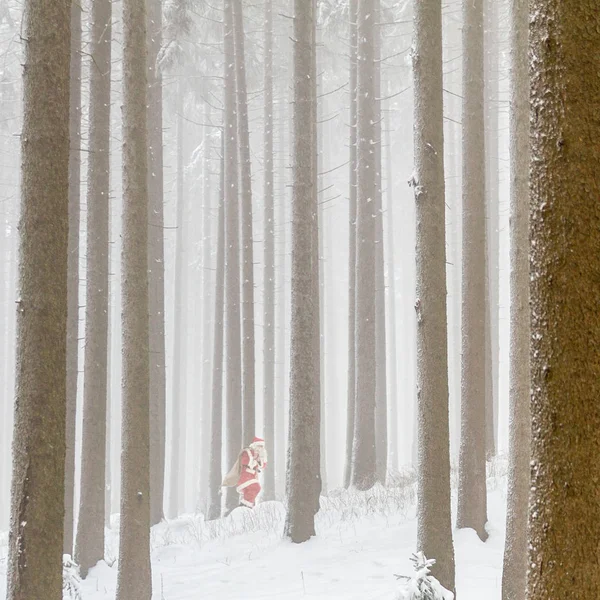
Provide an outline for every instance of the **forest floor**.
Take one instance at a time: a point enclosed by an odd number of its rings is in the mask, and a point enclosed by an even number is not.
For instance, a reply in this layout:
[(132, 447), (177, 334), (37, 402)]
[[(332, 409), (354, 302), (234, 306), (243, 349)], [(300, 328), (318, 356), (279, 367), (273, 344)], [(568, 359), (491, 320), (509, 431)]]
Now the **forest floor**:
[[(153, 600), (256, 600), (312, 598), (316, 600), (393, 600), (398, 586), (394, 574), (411, 574), (410, 558), (416, 544), (415, 485), (407, 482), (395, 487), (378, 488), (362, 493), (347, 491), (333, 492), (324, 500), (317, 521), (317, 538), (297, 546), (282, 538), (285, 510), (280, 502), (265, 502), (252, 511), (241, 507), (221, 521), (205, 523), (201, 517), (190, 515), (154, 527), (152, 532)], [(454, 531), (458, 600), (499, 600), (505, 525), (505, 475), (494, 474), (488, 478), (488, 541), (483, 544), (472, 530)], [(107, 560), (91, 570), (81, 589), (82, 600), (114, 600), (117, 571), (115, 558), (118, 553), (118, 516), (114, 516), (113, 529), (107, 532)], [(0, 598), (5, 596), (7, 534), (0, 534)]]

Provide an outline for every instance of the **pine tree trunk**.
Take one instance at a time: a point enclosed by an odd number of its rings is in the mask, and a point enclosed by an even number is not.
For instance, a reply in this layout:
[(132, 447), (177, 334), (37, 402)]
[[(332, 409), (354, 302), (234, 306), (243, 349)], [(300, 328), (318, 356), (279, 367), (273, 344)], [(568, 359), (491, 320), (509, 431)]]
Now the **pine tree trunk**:
[(376, 258), (375, 244), (376, 232), (376, 163), (372, 143), (376, 136), (375, 119), (375, 24), (372, 16), (375, 10), (375, 0), (366, 0), (358, 3), (357, 129), (357, 232), (356, 299), (356, 402), (352, 476), (352, 484), (360, 490), (370, 489), (376, 481), (376, 426), (375, 422), (376, 400), (376, 280), (375, 274)]
[(529, 530), (529, 563), (527, 599), (569, 598), (576, 600), (600, 597), (600, 572), (598, 568), (598, 539), (600, 535), (600, 505), (598, 501), (599, 468), (597, 460), (600, 426), (598, 340), (600, 336), (600, 323), (598, 319), (600, 220), (598, 165), (600, 161), (600, 79), (598, 75), (598, 49), (600, 45), (600, 13), (596, 2), (584, 0), (566, 5), (555, 0), (543, 2), (530, 2), (530, 109), (531, 137), (530, 184), (531, 364), (532, 455)]
[(51, 2), (28, 0), (23, 4), (26, 16), (22, 40), (25, 48), (25, 67), (23, 73), (24, 114), (21, 141), (22, 161), (19, 272), (19, 295), (17, 303), (16, 391), (7, 592), (7, 600), (62, 599), (62, 566), (65, 496), (65, 481), (67, 382), (66, 363), (68, 296), (69, 161), (70, 131), (69, 96), (71, 41), (71, 4), (69, 0)]
[(356, 246), (357, 194), (357, 60), (358, 45), (357, 14), (358, 0), (350, 0), (349, 16), (350, 14), (350, 57), (349, 68), (350, 72), (349, 147), (349, 255), (348, 269), (349, 277), (348, 324), (348, 376), (347, 391), (346, 448), (344, 478), (344, 487), (348, 488), (351, 482), (356, 400)]
[[(263, 322), (264, 338), (263, 342), (264, 364), (264, 429), (263, 433), (269, 453), (274, 459), (275, 421), (275, 301), (275, 242), (274, 181), (273, 130), (274, 126), (273, 113), (273, 27), (272, 0), (266, 0), (265, 7), (264, 83), (265, 96), (264, 111), (264, 153), (263, 157), (264, 171), (264, 273), (263, 277), (264, 287), (264, 313)], [(275, 500), (275, 471), (272, 464), (265, 472), (264, 483), (263, 500)]]
[(69, 176), (69, 227), (68, 290), (67, 355), (67, 402), (66, 427), (65, 496), (64, 553), (72, 555), (73, 551), (74, 531), (75, 448), (78, 365), (79, 292), (79, 244), (81, 168), (81, 63), (82, 11), (80, 3), (74, 0), (71, 4), (71, 54), (70, 77), (70, 137)]
[(88, 186), (87, 191), (87, 235), (86, 314), (83, 422), (80, 505), (76, 540), (75, 559), (80, 568), (81, 575), (85, 578), (89, 569), (104, 557), (106, 427), (107, 419), (109, 277), (110, 153), (110, 130), (112, 5), (109, 0), (94, 2), (92, 6), (90, 86)]
[(383, 120), (385, 131), (387, 189), (386, 190), (386, 210), (387, 214), (386, 227), (384, 231), (387, 255), (388, 269), (388, 291), (387, 316), (389, 347), (389, 391), (389, 431), (390, 445), (389, 458), (390, 462), (389, 467), (392, 472), (399, 472), (399, 445), (398, 394), (397, 371), (398, 367), (397, 350), (396, 289), (395, 275), (394, 212), (394, 182), (392, 162), (391, 121), (389, 104)]
[(487, 516), (485, 420), (485, 279), (486, 271), (485, 248), (485, 177), (483, 55), (483, 0), (463, 0), (463, 157), (463, 239), (462, 366), (461, 437), (459, 471), (459, 486), (457, 524), (458, 528), (473, 528), (483, 541), (487, 538), (486, 526)]
[(419, 449), (418, 456), (419, 489), (418, 496), (418, 549), (437, 561), (432, 571), (444, 587), (455, 591), (454, 554), (452, 539), (449, 436), (446, 277), (444, 154), (443, 121), (442, 0), (415, 3), (414, 10), (415, 36), (413, 59), (415, 120), (414, 129), (415, 176), (412, 182), (415, 196), (416, 218), (416, 268), (417, 378), (417, 413)]
[(314, 350), (319, 345), (317, 324), (318, 320), (318, 250), (316, 240), (315, 222), (317, 218), (316, 193), (315, 85), (316, 79), (314, 54), (316, 50), (315, 19), (316, 14), (314, 2), (294, 1), (294, 110), (292, 232), (292, 270), (290, 408), (290, 425), (286, 489), (288, 501), (288, 508), (284, 534), (297, 544), (303, 542), (315, 535), (314, 517), (318, 509), (320, 490), (320, 410), (318, 353)]
[(254, 278), (252, 200), (252, 185), (248, 112), (244, 43), (243, 9), (242, 0), (233, 0), (234, 20), (235, 58), (237, 102), (238, 119), (241, 198), (242, 264), (242, 289), (243, 377), (243, 411), (242, 438), (244, 446), (251, 443), (255, 435), (255, 342), (254, 319)]
[[(227, 470), (234, 464), (242, 447), (242, 356), (240, 322), (240, 245), (239, 234), (240, 230), (238, 184), (238, 128), (236, 107), (234, 29), (233, 0), (225, 0), (224, 42), (225, 64), (225, 143), (224, 147), (225, 161), (225, 218), (226, 254), (225, 258), (226, 330), (226, 390), (227, 410), (226, 425), (227, 437), (226, 456)], [(238, 507), (239, 497), (234, 487), (227, 488), (226, 507), (228, 511)]]
[(511, 182), (510, 229), (511, 295), (510, 304), (509, 427), (509, 459), (506, 536), (502, 582), (502, 600), (524, 600), (526, 596), (526, 583), (528, 564), (528, 503), (530, 487), (530, 459), (531, 437), (530, 388), (531, 381), (530, 362), (529, 256), (529, 139), (528, 4), (520, 0), (512, 0), (510, 7), (511, 40), (510, 45), (511, 56), (510, 139)]
[(150, 600), (152, 593), (150, 554), (150, 375), (149, 345), (148, 224), (148, 216), (147, 97), (146, 30), (141, 24), (146, 22), (145, 0), (123, 0), (123, 185), (122, 310), (123, 330), (122, 361), (123, 368), (122, 401), (121, 505), (119, 563), (116, 600)]
[(225, 196), (224, 181), (225, 173), (224, 150), (224, 138), (222, 134), (220, 169), (220, 181), (218, 219), (217, 254), (214, 316), (214, 338), (211, 409), (210, 451), (209, 462), (209, 497), (207, 513), (207, 520), (213, 520), (219, 518), (221, 511), (221, 486), (222, 474), (221, 461), (223, 441), (222, 436), (223, 390), (223, 349), (225, 278)]
[(166, 392), (165, 345), (164, 235), (163, 184), (163, 124), (162, 75), (157, 66), (158, 58), (162, 43), (162, 0), (146, 0), (147, 12), (148, 94), (148, 187), (149, 201), (148, 224), (148, 254), (150, 379), (151, 499), (151, 525), (157, 524), (164, 516), (163, 502), (165, 479)]
[[(382, 190), (382, 142), (381, 109), (381, 28), (376, 25), (374, 36), (374, 47), (375, 113), (374, 118), (375, 132), (373, 148), (375, 157), (375, 273), (376, 313), (375, 317), (376, 331), (376, 472), (377, 481), (385, 485), (388, 465), (387, 373), (386, 307), (385, 302), (385, 274)], [(380, 17), (380, 1), (376, 0), (374, 17), (378, 24)]]

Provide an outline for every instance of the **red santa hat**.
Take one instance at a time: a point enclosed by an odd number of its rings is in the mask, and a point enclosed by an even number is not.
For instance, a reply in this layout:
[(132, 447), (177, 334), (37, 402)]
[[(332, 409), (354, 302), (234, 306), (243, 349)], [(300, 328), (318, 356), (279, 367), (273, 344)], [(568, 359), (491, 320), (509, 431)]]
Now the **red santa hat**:
[(252, 442), (252, 445), (264, 445), (264, 439), (260, 438), (255, 436)]

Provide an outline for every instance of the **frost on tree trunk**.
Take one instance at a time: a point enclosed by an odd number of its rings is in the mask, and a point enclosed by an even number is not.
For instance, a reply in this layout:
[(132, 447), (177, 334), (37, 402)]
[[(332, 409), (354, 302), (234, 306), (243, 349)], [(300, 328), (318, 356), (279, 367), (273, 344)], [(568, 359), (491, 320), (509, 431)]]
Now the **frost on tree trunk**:
[(121, 512), (117, 600), (150, 600), (152, 593), (150, 550), (150, 398), (148, 248), (148, 218), (147, 95), (146, 30), (141, 24), (145, 23), (146, 15), (144, 0), (123, 0), (123, 141), (122, 296), (122, 441), (121, 464)]
[(442, 0), (431, 0), (427, 2), (417, 2), (414, 7), (414, 30), (415, 36), (413, 58), (414, 88), (414, 145), (415, 169), (412, 184), (415, 196), (416, 218), (416, 297), (417, 357), (417, 405), (419, 490), (418, 495), (418, 550), (437, 560), (432, 572), (443, 586), (452, 591), (455, 587), (454, 558), (452, 535), (450, 474), (446, 280), (444, 151), (443, 122)]
[(73, 0), (71, 4), (71, 55), (70, 78), (70, 144), (69, 167), (69, 227), (68, 250), (68, 281), (67, 362), (67, 397), (66, 432), (64, 548), (64, 554), (73, 555), (74, 519), (75, 451), (78, 366), (79, 291), (79, 250), (81, 163), (81, 62), (82, 10), (79, 2)]
[(459, 467), (459, 485), (457, 523), (458, 528), (472, 528), (483, 541), (488, 537), (485, 527), (487, 519), (485, 417), (485, 267), (485, 179), (483, 53), (483, 0), (463, 0), (463, 166), (463, 253), (461, 413), (461, 433)]
[(346, 448), (344, 474), (344, 487), (349, 487), (351, 480), (352, 460), (354, 436), (354, 426), (356, 402), (356, 337), (356, 227), (357, 211), (357, 158), (356, 154), (357, 138), (356, 114), (357, 106), (357, 54), (358, 36), (356, 20), (358, 0), (350, 0), (349, 14), (350, 30), (350, 69), (349, 152), (350, 156), (349, 165), (349, 244), (348, 267), (349, 274), (348, 329), (348, 363)]
[(314, 2), (294, 1), (294, 111), (292, 231), (291, 353), (289, 442), (286, 487), (288, 509), (285, 525), (285, 536), (297, 543), (306, 541), (315, 534), (314, 517), (318, 510), (320, 490), (320, 419), (319, 364), (315, 357), (315, 347), (319, 346), (318, 331), (314, 324), (318, 321), (318, 279), (315, 283), (318, 264), (318, 252), (313, 221), (317, 215), (316, 194), (316, 152), (315, 127), (306, 125), (315, 122), (316, 83), (314, 54), (316, 47)]
[(110, 180), (109, 173), (111, 70), (111, 1), (95, 1), (92, 6), (90, 85), (88, 185), (87, 192), (87, 232), (86, 315), (81, 479), (80, 505), (75, 550), (75, 561), (79, 566), (82, 577), (86, 578), (88, 569), (104, 557), (106, 427), (107, 420), (109, 273), (109, 213)]
[(357, 136), (357, 235), (356, 292), (356, 402), (352, 472), (352, 484), (360, 490), (370, 489), (376, 481), (376, 444), (375, 425), (376, 391), (376, 301), (375, 256), (376, 188), (375, 155), (372, 145), (376, 135), (375, 126), (375, 45), (374, 41), (376, 25), (371, 17), (375, 8), (375, 0), (365, 0), (358, 3)]
[(242, 443), (247, 446), (255, 436), (255, 342), (254, 319), (254, 285), (252, 201), (252, 185), (246, 75), (244, 43), (243, 8), (242, 0), (233, 0), (234, 21), (236, 88), (239, 143), (239, 161), (241, 192), (242, 270), (242, 328), (243, 338), (242, 343), (243, 361), (242, 380), (243, 406)]
[(48, 599), (61, 600), (65, 480), (65, 454), (67, 391), (66, 359), (68, 298), (69, 155), (70, 138), (69, 115), (71, 32), (71, 3), (67, 0), (44, 2), (29, 0), (24, 3), (25, 17), (22, 41), (25, 49), (25, 67), (23, 74), (24, 117), (21, 141), (22, 160), (20, 232), (17, 314), (16, 385), (7, 593), (8, 600)]
[(222, 448), (223, 380), (223, 353), (225, 262), (225, 218), (224, 195), (224, 141), (222, 133), (220, 169), (220, 181), (218, 219), (216, 276), (215, 286), (213, 367), (212, 380), (210, 444), (209, 467), (209, 486), (207, 520), (213, 520), (219, 518), (221, 511)]
[[(236, 104), (233, 11), (233, 0), (226, 0), (225, 7), (224, 39), (225, 71), (225, 123), (224, 127), (225, 183), (225, 220), (226, 254), (225, 258), (226, 330), (226, 398), (227, 402), (226, 433), (227, 437), (226, 456), (227, 470), (234, 464), (242, 447), (242, 367), (240, 319), (240, 251), (239, 235), (240, 231), (238, 185), (238, 130)], [(229, 511), (239, 505), (239, 497), (234, 487), (227, 488), (226, 507)]]
[(524, 600), (526, 591), (527, 559), (527, 545), (528, 501), (530, 485), (530, 460), (531, 428), (530, 401), (530, 320), (529, 295), (529, 85), (527, 53), (528, 49), (528, 4), (522, 0), (512, 0), (510, 5), (511, 49), (510, 145), (511, 193), (510, 202), (510, 308), (509, 423), (509, 460), (506, 535), (502, 584), (502, 600)]
[(600, 466), (597, 459), (600, 442), (600, 371), (598, 301), (600, 293), (600, 184), (598, 168), (600, 161), (600, 85), (598, 54), (600, 43), (600, 13), (597, 2), (586, 0), (565, 4), (557, 0), (530, 2), (530, 122), (532, 128), (530, 170), (531, 374), (532, 448), (529, 546), (528, 599), (569, 598), (580, 600), (600, 597), (600, 571), (598, 567), (598, 540), (600, 536), (600, 509), (599, 494)]
[[(273, 130), (274, 125), (273, 114), (273, 25), (272, 0), (268, 0), (265, 4), (264, 86), (265, 91), (264, 112), (264, 152), (263, 156), (264, 170), (264, 270), (264, 316), (263, 320), (264, 338), (263, 343), (264, 365), (264, 427), (263, 434), (269, 454), (274, 458), (275, 422), (275, 255), (275, 222), (273, 181), (274, 177)], [(272, 466), (265, 470), (263, 500), (275, 500), (275, 470)]]
[(165, 342), (164, 258), (163, 159), (162, 74), (157, 67), (158, 57), (162, 42), (162, 7), (161, 0), (146, 0), (147, 11), (148, 93), (148, 192), (149, 196), (148, 211), (148, 251), (150, 382), (151, 506), (151, 522), (154, 526), (164, 517), (163, 501), (165, 470), (165, 442), (166, 428), (165, 421), (166, 399)]

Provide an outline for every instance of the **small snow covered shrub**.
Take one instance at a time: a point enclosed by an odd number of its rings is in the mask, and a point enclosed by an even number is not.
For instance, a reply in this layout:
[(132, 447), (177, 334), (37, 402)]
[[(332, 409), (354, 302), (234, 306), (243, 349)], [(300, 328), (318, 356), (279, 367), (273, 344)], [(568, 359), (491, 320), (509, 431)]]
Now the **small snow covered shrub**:
[(78, 565), (73, 561), (69, 555), (63, 555), (63, 600), (83, 600), (81, 592), (81, 582), (78, 571)]
[(397, 579), (402, 580), (401, 587), (394, 600), (453, 600), (454, 596), (453, 593), (445, 589), (436, 578), (430, 575), (430, 567), (437, 562), (433, 559), (427, 559), (421, 551), (412, 556), (410, 559), (414, 566), (415, 572), (412, 576), (395, 575)]

